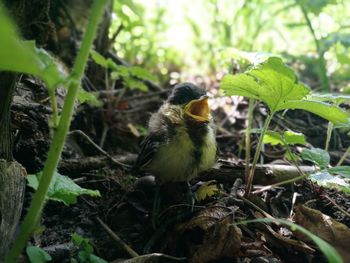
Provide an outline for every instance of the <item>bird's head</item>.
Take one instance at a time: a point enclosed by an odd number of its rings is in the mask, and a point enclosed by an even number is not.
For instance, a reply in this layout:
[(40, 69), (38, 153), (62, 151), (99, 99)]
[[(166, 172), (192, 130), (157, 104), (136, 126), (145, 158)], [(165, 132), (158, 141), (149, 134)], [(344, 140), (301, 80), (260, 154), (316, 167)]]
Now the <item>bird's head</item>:
[(208, 97), (205, 91), (197, 86), (191, 83), (182, 83), (175, 86), (169, 98), (168, 99), (168, 103), (174, 105), (178, 105), (182, 107), (184, 114), (192, 119), (197, 122), (201, 122), (201, 123), (210, 121), (210, 109), (208, 103)]

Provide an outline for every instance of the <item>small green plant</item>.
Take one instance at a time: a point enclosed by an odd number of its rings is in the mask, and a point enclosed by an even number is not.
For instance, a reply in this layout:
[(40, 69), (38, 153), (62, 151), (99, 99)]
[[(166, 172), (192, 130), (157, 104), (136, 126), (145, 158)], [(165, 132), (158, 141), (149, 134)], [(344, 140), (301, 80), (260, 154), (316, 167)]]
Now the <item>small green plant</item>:
[[(54, 174), (49, 187), (47, 195), (47, 199), (55, 201), (62, 202), (66, 205), (75, 204), (77, 201), (77, 196), (82, 195), (89, 195), (95, 197), (100, 197), (100, 194), (98, 190), (92, 190), (83, 188), (76, 184), (73, 180), (66, 176), (61, 175), (56, 171)], [(38, 190), (39, 183), (42, 176), (42, 172), (35, 175), (28, 175), (26, 178), (28, 182), (28, 186), (32, 187), (34, 190)]]
[(91, 10), (91, 16), (77, 57), (71, 73), (66, 77), (61, 74), (56, 65), (54, 59), (41, 50), (36, 49), (34, 45), (30, 43), (21, 41), (19, 36), (16, 31), (15, 27), (7, 15), (2, 4), (0, 4), (0, 32), (2, 39), (0, 42), (0, 69), (3, 70), (20, 72), (35, 75), (44, 80), (51, 94), (58, 85), (62, 84), (67, 86), (68, 91), (60, 118), (54, 116), (54, 123), (58, 125), (55, 130), (38, 188), (34, 195), (27, 214), (21, 226), (21, 231), (16, 239), (12, 248), (5, 257), (5, 263), (16, 262), (26, 243), (39, 221), (41, 214), (50, 185), (52, 179), (56, 170), (70, 125), (73, 113), (74, 105), (78, 93), (80, 88), (80, 84), (89, 55), (92, 44), (96, 34), (97, 28), (107, 0), (95, 0)]
[(349, 182), (350, 174), (350, 166), (340, 166), (330, 167), (330, 156), (328, 152), (322, 149), (318, 148), (313, 148), (309, 149), (304, 149), (300, 156), (304, 160), (312, 162), (316, 166), (317, 166), (319, 170), (309, 176), (311, 180), (321, 186), (326, 187), (330, 187), (335, 188), (340, 191), (342, 191), (347, 194), (350, 194), (350, 180)]
[(282, 133), (274, 131), (267, 131), (263, 139), (263, 143), (267, 144), (276, 145), (280, 145), (286, 149), (286, 151), (285, 158), (293, 162), (293, 164), (297, 166), (298, 156), (292, 152), (291, 146), (297, 145), (304, 145), (307, 143), (305, 137), (302, 133), (298, 133), (291, 131), (286, 131)]
[(251, 194), (252, 184), (257, 162), (259, 158), (264, 136), (275, 113), (287, 109), (300, 109), (309, 111), (336, 124), (341, 123), (347, 123), (348, 114), (337, 106), (332, 104), (313, 100), (308, 98), (312, 91), (306, 86), (298, 81), (297, 77), (291, 68), (285, 65), (281, 59), (277, 57), (270, 57), (265, 61), (255, 66), (244, 73), (235, 75), (227, 75), (222, 79), (221, 88), (225, 91), (227, 95), (237, 95), (244, 96), (264, 102), (269, 109), (269, 113), (262, 129), (261, 134), (254, 157), (251, 169), (246, 182), (246, 196)]
[(88, 239), (83, 237), (76, 233), (75, 232), (72, 236), (72, 240), (73, 244), (79, 248), (76, 257), (71, 259), (71, 263), (107, 263), (107, 261), (93, 254), (94, 250)]
[(48, 262), (52, 260), (51, 256), (44, 250), (41, 248), (35, 246), (29, 245), (26, 248), (26, 253), (30, 262), (33, 263), (44, 263)]
[(91, 54), (92, 59), (98, 64), (103, 67), (111, 70), (111, 80), (122, 80), (124, 87), (131, 89), (137, 89), (143, 92), (148, 92), (148, 87), (141, 80), (146, 80), (155, 81), (158, 79), (146, 70), (140, 67), (136, 66), (129, 67), (121, 65), (118, 65), (113, 61), (109, 58), (107, 59), (97, 52), (92, 49)]

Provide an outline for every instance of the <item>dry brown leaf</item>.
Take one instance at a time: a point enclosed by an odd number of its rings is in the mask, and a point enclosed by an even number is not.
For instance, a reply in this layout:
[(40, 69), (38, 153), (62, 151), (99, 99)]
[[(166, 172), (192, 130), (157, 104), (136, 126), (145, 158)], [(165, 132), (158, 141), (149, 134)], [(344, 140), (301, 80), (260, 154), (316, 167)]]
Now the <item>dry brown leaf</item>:
[(197, 263), (204, 263), (209, 262), (223, 258), (232, 258), (236, 257), (240, 255), (241, 242), (241, 238), (242, 234), (240, 229), (236, 226), (232, 224), (232, 217), (228, 216), (222, 220), (221, 220), (214, 225), (209, 229), (207, 231), (203, 240), (203, 243), (192, 249), (194, 253), (193, 253), (188, 262)]
[[(317, 210), (306, 207), (302, 205), (300, 205), (295, 208), (295, 218), (294, 216), (295, 223), (305, 228), (314, 234), (326, 241), (336, 249), (340, 253), (344, 260), (344, 262), (350, 262), (350, 252), (349, 248), (350, 242), (350, 230), (347, 226), (324, 214)], [(302, 234), (298, 232), (294, 233), (298, 238), (302, 240), (309, 241), (309, 238)]]

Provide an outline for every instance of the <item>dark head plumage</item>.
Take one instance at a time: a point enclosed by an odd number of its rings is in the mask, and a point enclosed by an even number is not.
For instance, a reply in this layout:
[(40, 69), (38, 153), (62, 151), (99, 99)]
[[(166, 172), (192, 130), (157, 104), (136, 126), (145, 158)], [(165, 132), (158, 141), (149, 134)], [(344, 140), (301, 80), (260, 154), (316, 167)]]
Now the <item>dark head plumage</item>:
[(173, 90), (167, 101), (169, 103), (175, 105), (187, 104), (189, 102), (193, 100), (198, 99), (202, 96), (206, 94), (205, 90), (202, 89), (195, 85), (191, 83), (186, 82), (176, 85)]

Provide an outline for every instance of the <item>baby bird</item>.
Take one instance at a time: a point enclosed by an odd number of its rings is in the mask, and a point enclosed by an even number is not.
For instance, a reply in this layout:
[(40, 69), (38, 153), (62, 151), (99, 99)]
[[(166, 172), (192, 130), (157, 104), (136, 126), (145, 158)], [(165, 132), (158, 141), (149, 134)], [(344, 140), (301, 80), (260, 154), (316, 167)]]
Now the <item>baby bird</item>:
[(141, 144), (141, 149), (136, 162), (133, 168), (133, 173), (138, 172), (149, 173), (155, 176), (157, 182), (161, 184), (167, 182), (187, 182), (196, 177), (199, 173), (212, 167), (216, 161), (216, 152), (217, 148), (215, 136), (215, 131), (210, 112), (208, 101), (205, 91), (191, 83), (183, 83), (175, 86), (170, 96), (157, 112), (152, 115), (149, 122), (149, 134)]

